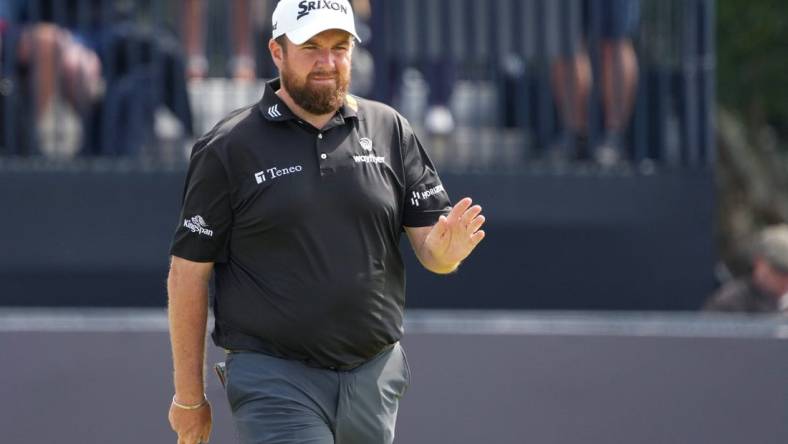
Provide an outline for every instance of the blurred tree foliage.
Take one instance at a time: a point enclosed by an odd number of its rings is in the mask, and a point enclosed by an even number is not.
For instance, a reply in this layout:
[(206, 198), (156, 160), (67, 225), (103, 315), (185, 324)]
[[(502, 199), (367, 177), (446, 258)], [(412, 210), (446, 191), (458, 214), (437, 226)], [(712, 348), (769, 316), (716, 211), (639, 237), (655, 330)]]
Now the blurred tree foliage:
[(717, 236), (722, 259), (735, 274), (744, 274), (749, 267), (749, 253), (753, 236), (764, 226), (788, 221), (788, 116), (788, 74), (788, 1), (784, 0), (717, 0), (718, 9), (717, 26), (717, 63), (719, 113), (717, 118), (718, 152), (717, 172), (719, 213)]
[[(718, 0), (718, 16), (717, 20), (719, 101), (726, 108), (732, 110), (746, 119), (749, 128), (757, 128), (767, 124), (776, 129), (782, 141), (788, 139), (788, 89), (786, 85), (788, 64), (788, 1), (784, 0)], [(782, 150), (786, 150), (786, 143), (781, 143)]]

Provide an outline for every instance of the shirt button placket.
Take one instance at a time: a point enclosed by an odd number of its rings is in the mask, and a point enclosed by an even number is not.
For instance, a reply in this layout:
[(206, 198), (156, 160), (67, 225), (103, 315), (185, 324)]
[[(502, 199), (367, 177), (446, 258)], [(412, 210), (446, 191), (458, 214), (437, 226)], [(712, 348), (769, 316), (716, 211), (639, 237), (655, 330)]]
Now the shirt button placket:
[(325, 162), (324, 162), (327, 158), (327, 154), (323, 152), (321, 152), (322, 149), (321, 142), (323, 138), (323, 133), (321, 132), (322, 133), (318, 133), (317, 139), (317, 146), (318, 150), (316, 150), (320, 153), (319, 156), (321, 160), (320, 165), (321, 163), (321, 175), (327, 174), (328, 170), (329, 169), (325, 166)]

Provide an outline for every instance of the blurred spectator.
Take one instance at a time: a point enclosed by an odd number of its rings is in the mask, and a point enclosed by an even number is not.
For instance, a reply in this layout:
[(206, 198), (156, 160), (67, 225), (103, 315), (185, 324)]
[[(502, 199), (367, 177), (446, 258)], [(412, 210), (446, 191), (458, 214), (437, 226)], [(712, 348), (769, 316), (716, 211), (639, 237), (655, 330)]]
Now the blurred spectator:
[[(74, 66), (82, 80), (87, 80), (81, 71), (87, 70), (88, 76), (103, 74), (105, 88), (97, 88), (89, 83), (75, 82), (90, 91), (104, 91), (103, 97), (95, 103), (78, 108), (83, 124), (82, 153), (87, 154), (116, 155), (136, 155), (145, 148), (158, 149), (157, 138), (160, 118), (166, 113), (170, 121), (177, 122), (184, 136), (192, 133), (191, 112), (185, 87), (185, 64), (181, 49), (173, 32), (155, 24), (152, 19), (154, 3), (113, 0), (40, 0), (26, 1), (16, 0), (16, 20), (27, 27), (46, 22), (50, 40), (88, 49), (97, 56), (101, 64), (91, 63), (83, 65), (90, 53), (74, 49), (64, 54), (64, 67)], [(58, 54), (59, 48), (55, 47), (51, 54)], [(52, 29), (62, 29), (69, 33), (57, 32)], [(37, 96), (43, 102), (47, 94), (44, 89), (44, 98)], [(155, 157), (161, 153), (151, 152)]]
[[(82, 44), (70, 31), (51, 23), (18, 23), (22, 4), (12, 0), (2, 0), (0, 4), (3, 50), (2, 64), (3, 78), (17, 90), (16, 103), (22, 107), (15, 107), (16, 117), (14, 148), (15, 154), (30, 154), (33, 150), (32, 146), (35, 142), (43, 153), (55, 158), (72, 157), (78, 149), (78, 139), (75, 135), (80, 120), (74, 115), (85, 116), (102, 96), (104, 88), (99, 59), (96, 52)], [(6, 109), (5, 100), (11, 100), (11, 91), (5, 91), (3, 105)], [(6, 142), (6, 131), (11, 129), (3, 128), (3, 141)], [(3, 119), (3, 125), (12, 119)], [(64, 109), (64, 101), (69, 107)]]
[[(555, 97), (571, 139), (562, 144), (574, 146), (579, 157), (584, 158), (593, 155), (597, 161), (605, 165), (616, 164), (622, 156), (622, 138), (632, 112), (637, 88), (638, 76), (638, 61), (631, 39), (639, 24), (640, 0), (581, 0), (582, 36), (580, 42), (570, 42), (571, 55), (559, 57), (552, 65), (552, 81)], [(593, 81), (592, 58), (598, 52), (601, 97), (604, 116), (604, 134), (601, 143), (590, 154), (589, 129), (591, 124), (588, 113)]]
[[(230, 11), (231, 19), (229, 30), (231, 32), (232, 54), (227, 66), (229, 75), (236, 80), (247, 81), (254, 80), (257, 76), (252, 37), (252, 22), (254, 13), (261, 13), (258, 5), (253, 9), (252, 1), (264, 8), (267, 4), (262, 0), (234, 0), (225, 4)], [(205, 78), (208, 74), (209, 66), (204, 44), (206, 11), (207, 7), (205, 0), (183, 0), (184, 11), (183, 18), (183, 37), (188, 59), (187, 66), (187, 77), (191, 80), (199, 80)]]
[[(430, 135), (447, 136), (455, 129), (455, 121), (450, 106), (457, 76), (457, 54), (452, 51), (451, 30), (464, 28), (463, 20), (471, 18), (472, 2), (455, 0), (404, 0), (396, 3), (379, 0), (372, 3), (373, 22), (380, 29), (391, 29), (384, 37), (386, 43), (374, 45), (376, 49), (375, 56), (387, 76), (384, 82), (378, 82), (378, 88), (387, 91), (385, 95), (378, 96), (379, 100), (394, 104), (415, 126), (426, 129)], [(458, 15), (447, 12), (457, 7), (463, 11)]]
[(375, 79), (375, 62), (371, 45), (372, 41), (375, 37), (372, 30), (372, 17), (373, 9), (370, 0), (351, 0), (351, 5), (354, 11), (357, 31), (362, 41), (354, 49), (352, 64), (352, 74), (351, 93), (367, 98), (371, 98), (375, 93), (374, 89)]
[[(231, 55), (227, 64), (227, 75), (235, 80), (250, 81), (259, 77), (268, 78), (277, 76), (276, 68), (271, 61), (266, 42), (272, 33), (270, 18), (277, 0), (234, 0), (220, 6), (230, 11), (228, 26), (220, 26), (219, 34), (226, 29), (230, 36)], [(187, 76), (189, 80), (200, 80), (210, 75), (211, 68), (210, 57), (206, 54), (205, 41), (214, 30), (206, 26), (211, 4), (203, 0), (183, 0), (183, 40), (187, 55)], [(365, 81), (370, 74), (371, 58), (365, 50), (361, 49), (354, 54), (354, 93), (364, 95), (371, 90), (371, 80)], [(357, 23), (364, 45), (370, 37), (370, 29), (368, 23), (372, 10), (369, 0), (350, 0), (360, 24)], [(254, 44), (261, 41), (265, 43), (261, 45)]]
[(711, 311), (740, 312), (781, 312), (788, 315), (788, 225), (783, 224), (766, 228), (760, 234), (755, 244), (752, 262), (753, 269), (749, 277), (732, 280), (723, 285), (705, 304), (704, 309)]
[(425, 117), (425, 128), (430, 134), (437, 135), (448, 135), (454, 130), (455, 124), (449, 105), (456, 77), (456, 67), (453, 61), (447, 57), (442, 58), (426, 63), (425, 70), (427, 74), (426, 78), (429, 85), (428, 108)]

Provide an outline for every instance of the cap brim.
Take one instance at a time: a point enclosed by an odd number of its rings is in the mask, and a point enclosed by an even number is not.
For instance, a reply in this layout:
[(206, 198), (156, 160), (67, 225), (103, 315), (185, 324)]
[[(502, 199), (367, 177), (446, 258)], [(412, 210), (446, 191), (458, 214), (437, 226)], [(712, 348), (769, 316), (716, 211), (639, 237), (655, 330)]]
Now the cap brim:
[(332, 29), (336, 29), (348, 32), (350, 34), (360, 43), (361, 41), (353, 27), (347, 26), (348, 27), (327, 26), (322, 23), (312, 23), (286, 33), (289, 40), (296, 45), (301, 45), (316, 35), (324, 31)]

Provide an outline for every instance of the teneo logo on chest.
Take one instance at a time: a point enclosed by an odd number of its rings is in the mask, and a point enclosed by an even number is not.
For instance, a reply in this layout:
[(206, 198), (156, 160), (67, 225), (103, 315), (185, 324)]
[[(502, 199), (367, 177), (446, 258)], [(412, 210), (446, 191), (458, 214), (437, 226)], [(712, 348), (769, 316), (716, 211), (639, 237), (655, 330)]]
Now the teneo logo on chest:
[(304, 0), (299, 3), (299, 9), (297, 17), (297, 21), (303, 17), (309, 15), (311, 11), (325, 9), (342, 12), (344, 14), (348, 14), (348, 10), (347, 7), (338, 2), (327, 0), (316, 0), (310, 1)]
[(258, 184), (262, 184), (268, 180), (272, 180), (288, 175), (293, 174), (300, 173), (304, 170), (301, 165), (294, 166), (283, 168), (279, 168), (275, 167), (260, 171), (254, 174), (254, 177), (257, 183)]

